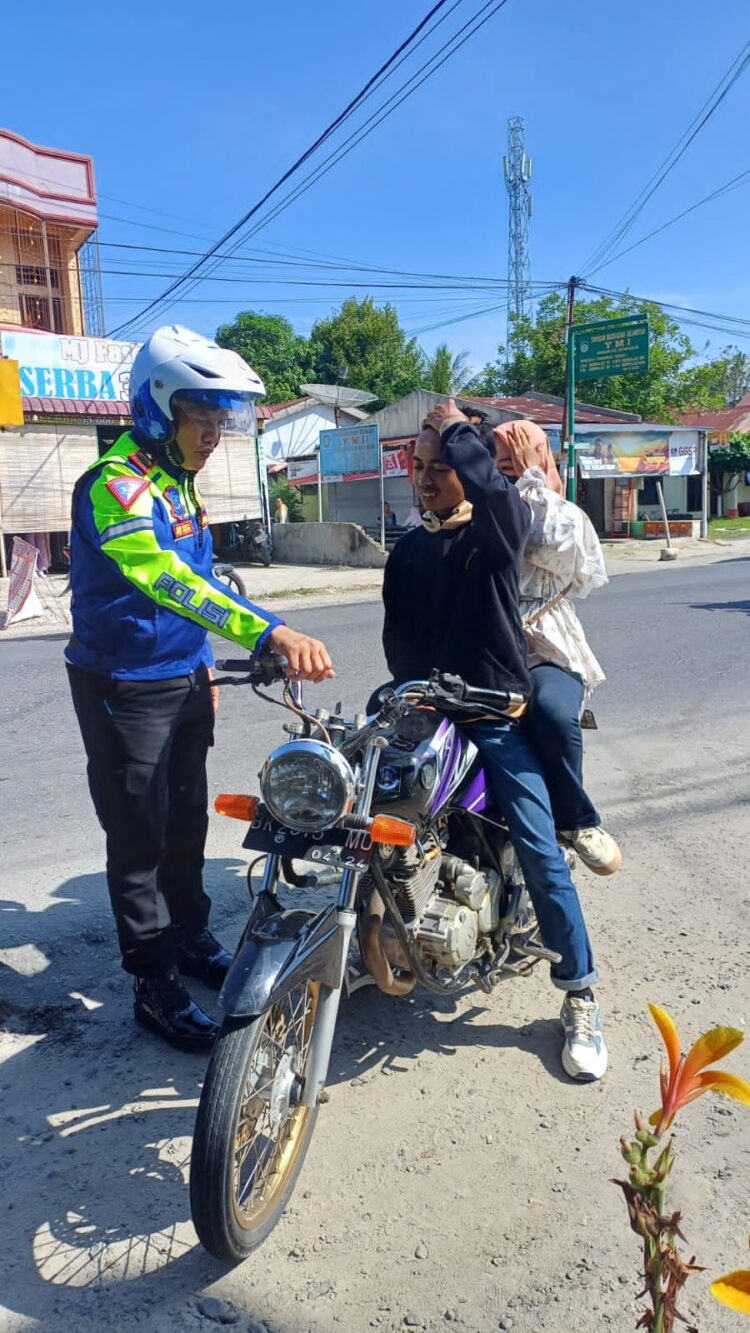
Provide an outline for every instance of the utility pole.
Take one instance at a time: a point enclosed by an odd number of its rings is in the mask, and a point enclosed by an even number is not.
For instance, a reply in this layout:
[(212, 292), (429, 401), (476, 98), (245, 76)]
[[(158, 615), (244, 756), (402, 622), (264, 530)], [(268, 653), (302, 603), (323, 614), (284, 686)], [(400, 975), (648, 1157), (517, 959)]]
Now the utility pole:
[(578, 278), (571, 276), (568, 281), (567, 288), (566, 323), (566, 372), (562, 419), (562, 447), (567, 441), (567, 475), (566, 498), (575, 502), (576, 494), (575, 422), (575, 349), (571, 330), (573, 325), (575, 298), (575, 292), (579, 282)]
[(528, 242), (532, 203), (529, 185), (532, 171), (532, 162), (525, 150), (524, 118), (515, 117), (507, 120), (508, 148), (503, 160), (504, 175), (509, 198), (508, 265), (508, 310), (507, 341), (512, 337), (514, 321), (531, 313), (530, 265)]

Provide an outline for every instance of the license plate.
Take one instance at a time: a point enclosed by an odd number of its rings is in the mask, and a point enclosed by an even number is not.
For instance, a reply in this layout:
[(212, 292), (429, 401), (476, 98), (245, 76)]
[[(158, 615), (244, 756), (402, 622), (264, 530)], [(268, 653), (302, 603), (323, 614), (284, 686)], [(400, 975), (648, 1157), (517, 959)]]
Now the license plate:
[(331, 828), (319, 833), (300, 832), (281, 825), (270, 816), (263, 806), (258, 806), (255, 816), (248, 829), (243, 845), (247, 849), (256, 850), (304, 861), (361, 870), (367, 869), (373, 850), (372, 840), (366, 831)]

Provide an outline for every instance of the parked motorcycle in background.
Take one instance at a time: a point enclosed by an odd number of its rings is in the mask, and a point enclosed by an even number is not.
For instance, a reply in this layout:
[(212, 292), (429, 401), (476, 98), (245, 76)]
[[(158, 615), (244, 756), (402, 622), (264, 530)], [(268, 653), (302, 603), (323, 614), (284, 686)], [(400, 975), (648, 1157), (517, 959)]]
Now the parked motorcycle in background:
[(262, 518), (247, 518), (231, 525), (234, 539), (230, 545), (229, 552), (233, 561), (239, 563), (260, 563), (266, 567), (270, 566), (272, 558), (272, 548), (271, 539)]
[[(338, 713), (306, 712), (300, 686), (284, 681), (284, 700), (292, 716), (285, 729), (291, 737), (267, 758), (260, 779), (260, 796), (222, 795), (216, 799), (217, 812), (246, 822), (245, 848), (266, 857), (260, 892), (255, 895), (248, 871), (251, 913), (218, 1000), (225, 1016), (209, 1062), (196, 1120), (190, 1179), (191, 1212), (200, 1241), (216, 1257), (239, 1262), (264, 1240), (281, 1216), (299, 1175), (322, 1102), (341, 995), (363, 971), (389, 996), (407, 996), (418, 984), (437, 996), (455, 996), (476, 986), (489, 993), (503, 977), (526, 975), (538, 961), (557, 962), (560, 956), (545, 948), (512, 844), (488, 794), (477, 750), (459, 724), (476, 713), (501, 717), (522, 699), (514, 694), (470, 689), (460, 679), (434, 673), (431, 679), (381, 691), (376, 715), (346, 720)], [(294, 870), (296, 860), (342, 871), (337, 903), (319, 911), (288, 905), (284, 884), (302, 894), (317, 881)], [(272, 698), (259, 688), (284, 679), (283, 663), (271, 656), (258, 662), (223, 661), (216, 667), (246, 681), (263, 698)]]

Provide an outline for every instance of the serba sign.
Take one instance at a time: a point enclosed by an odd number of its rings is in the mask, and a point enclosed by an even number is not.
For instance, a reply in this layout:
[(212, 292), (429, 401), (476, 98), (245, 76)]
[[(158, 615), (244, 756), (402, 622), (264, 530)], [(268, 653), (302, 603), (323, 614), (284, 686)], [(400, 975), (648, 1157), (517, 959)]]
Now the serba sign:
[(23, 397), (48, 397), (87, 401), (99, 400), (128, 402), (130, 369), (139, 344), (89, 338), (4, 331), (0, 335), (3, 355), (18, 361), (21, 393)]

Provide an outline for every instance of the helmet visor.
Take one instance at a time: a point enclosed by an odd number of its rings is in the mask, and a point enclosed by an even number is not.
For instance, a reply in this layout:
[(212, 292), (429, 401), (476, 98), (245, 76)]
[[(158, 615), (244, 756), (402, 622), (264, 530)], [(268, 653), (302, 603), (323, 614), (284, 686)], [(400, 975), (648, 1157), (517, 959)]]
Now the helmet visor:
[(172, 396), (171, 406), (178, 406), (193, 423), (208, 429), (218, 427), (223, 432), (250, 435), (257, 434), (255, 400), (251, 394), (217, 389), (195, 390), (190, 389), (176, 391)]

